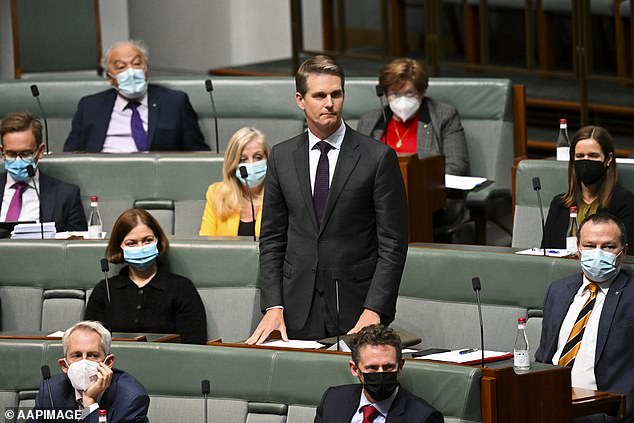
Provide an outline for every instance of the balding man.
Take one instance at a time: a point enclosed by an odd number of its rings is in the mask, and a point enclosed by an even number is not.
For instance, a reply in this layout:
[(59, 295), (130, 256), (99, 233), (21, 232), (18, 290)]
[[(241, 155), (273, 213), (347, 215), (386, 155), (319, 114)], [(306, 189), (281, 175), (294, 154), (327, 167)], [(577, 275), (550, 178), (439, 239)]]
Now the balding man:
[(138, 42), (127, 41), (114, 44), (106, 53), (103, 65), (107, 72), (106, 76), (113, 88), (82, 98), (79, 103), (77, 111), (73, 119), (71, 131), (64, 145), (64, 151), (71, 152), (76, 151), (118, 153), (129, 153), (141, 151), (192, 151), (209, 150), (199, 126), (197, 116), (186, 93), (148, 83), (149, 67), (147, 50)]

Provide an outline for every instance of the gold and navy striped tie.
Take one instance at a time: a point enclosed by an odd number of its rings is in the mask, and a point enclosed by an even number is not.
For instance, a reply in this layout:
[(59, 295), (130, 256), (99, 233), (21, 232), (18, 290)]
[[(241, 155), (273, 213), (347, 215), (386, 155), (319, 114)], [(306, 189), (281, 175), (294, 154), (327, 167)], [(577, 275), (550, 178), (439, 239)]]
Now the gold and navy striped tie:
[(590, 292), (590, 296), (582, 308), (573, 327), (566, 343), (563, 349), (559, 360), (558, 365), (563, 366), (572, 367), (580, 347), (584, 332), (596, 300), (596, 296), (598, 288), (597, 283), (591, 283), (586, 287)]

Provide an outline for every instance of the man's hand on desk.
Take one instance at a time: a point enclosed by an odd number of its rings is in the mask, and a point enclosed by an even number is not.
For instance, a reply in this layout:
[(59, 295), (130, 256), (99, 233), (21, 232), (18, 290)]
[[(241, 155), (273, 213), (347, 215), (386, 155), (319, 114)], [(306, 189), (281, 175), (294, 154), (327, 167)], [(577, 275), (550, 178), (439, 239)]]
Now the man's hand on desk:
[(359, 332), (363, 328), (371, 325), (380, 323), (380, 315), (374, 311), (369, 309), (364, 309), (355, 326), (347, 333), (348, 335), (353, 334)]
[(279, 331), (283, 340), (288, 341), (287, 333), (283, 315), (283, 309), (279, 308), (272, 308), (267, 310), (251, 337), (246, 340), (246, 343), (251, 345), (263, 343), (269, 336), (275, 330)]

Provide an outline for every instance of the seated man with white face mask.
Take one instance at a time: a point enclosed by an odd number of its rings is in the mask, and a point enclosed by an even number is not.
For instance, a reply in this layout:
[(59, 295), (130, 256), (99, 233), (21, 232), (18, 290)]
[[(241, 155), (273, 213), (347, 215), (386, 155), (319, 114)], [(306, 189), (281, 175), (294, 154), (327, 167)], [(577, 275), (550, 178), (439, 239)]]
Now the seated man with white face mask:
[(628, 250), (626, 229), (622, 222), (612, 215), (599, 213), (589, 216), (581, 225), (579, 230), (578, 247), (582, 272), (554, 282), (550, 286), (545, 297), (540, 345), (535, 354), (536, 361), (563, 366), (571, 367), (571, 383), (574, 387), (626, 394), (627, 417), (623, 420), (603, 415), (597, 415), (575, 421), (618, 422), (634, 422), (634, 366), (632, 362), (634, 354), (634, 274), (620, 268)]
[(35, 403), (35, 409), (81, 410), (81, 421), (97, 422), (99, 409), (107, 409), (107, 421), (112, 422), (148, 422), (147, 415), (149, 404), (149, 397), (143, 386), (133, 377), (127, 373), (113, 368), (114, 356), (111, 352), (111, 333), (99, 323), (92, 321), (83, 321), (74, 325), (63, 334), (64, 357), (58, 360), (62, 373), (50, 377), (50, 389), (53, 405), (45, 382), (41, 382)]
[(113, 88), (81, 99), (72, 122), (72, 127), (63, 148), (67, 152), (79, 151), (117, 153), (128, 153), (140, 151), (200, 151), (209, 150), (199, 126), (196, 113), (193, 109), (186, 93), (153, 84), (148, 85), (149, 67), (147, 50), (138, 42), (127, 41), (114, 44), (105, 54), (103, 66), (106, 71), (106, 76)]

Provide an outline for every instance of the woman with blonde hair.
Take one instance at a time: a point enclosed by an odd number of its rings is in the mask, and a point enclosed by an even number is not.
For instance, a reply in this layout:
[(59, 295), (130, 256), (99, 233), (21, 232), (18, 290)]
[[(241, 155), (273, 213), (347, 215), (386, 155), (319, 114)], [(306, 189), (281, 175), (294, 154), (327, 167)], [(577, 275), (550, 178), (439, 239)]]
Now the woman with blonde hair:
[[(255, 235), (259, 237), (261, 218), (264, 178), (266, 174), (266, 162), (270, 149), (266, 143), (263, 133), (254, 128), (244, 127), (235, 132), (230, 139), (225, 154), (223, 168), (223, 181), (210, 185), (206, 194), (206, 204), (202, 219), (199, 235), (204, 236), (254, 236), (254, 218), (255, 220)], [(243, 179), (240, 169), (243, 165), (247, 176)], [(253, 199), (253, 211), (249, 198)]]

